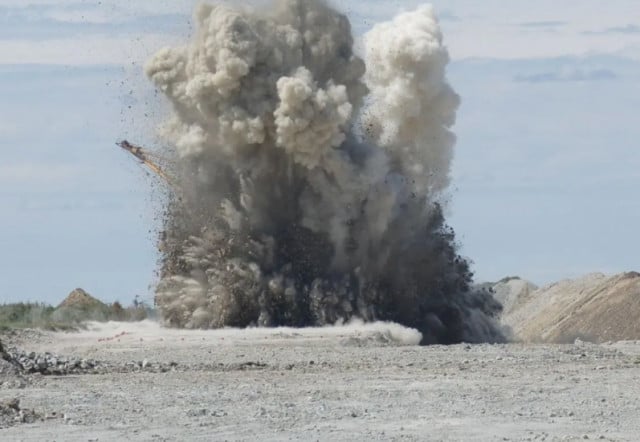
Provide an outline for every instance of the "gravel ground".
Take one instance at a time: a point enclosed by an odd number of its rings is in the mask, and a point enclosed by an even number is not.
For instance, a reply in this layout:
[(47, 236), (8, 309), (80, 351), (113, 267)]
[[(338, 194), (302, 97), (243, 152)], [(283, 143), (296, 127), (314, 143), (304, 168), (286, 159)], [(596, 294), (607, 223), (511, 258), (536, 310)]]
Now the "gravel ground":
[[(637, 440), (640, 430), (640, 342), (594, 344), (579, 342), (569, 345), (471, 345), (417, 347), (415, 332), (392, 324), (299, 330), (191, 331), (165, 330), (150, 322), (137, 324), (95, 324), (81, 333), (24, 332), (2, 337), (12, 358), (21, 362), (21, 375), (7, 370), (0, 377), (0, 404), (9, 404), (7, 418), (0, 420), (0, 440), (431, 440)], [(24, 370), (34, 359), (37, 370)]]

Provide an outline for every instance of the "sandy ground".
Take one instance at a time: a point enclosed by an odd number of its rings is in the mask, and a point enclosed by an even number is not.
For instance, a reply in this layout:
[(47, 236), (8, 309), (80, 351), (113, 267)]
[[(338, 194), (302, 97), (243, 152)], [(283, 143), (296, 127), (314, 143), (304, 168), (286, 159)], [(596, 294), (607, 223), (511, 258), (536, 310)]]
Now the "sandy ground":
[(57, 412), (65, 417), (0, 430), (0, 440), (94, 440), (545, 440), (638, 440), (640, 433), (640, 342), (557, 345), (471, 345), (416, 347), (417, 333), (390, 323), (303, 330), (188, 331), (166, 330), (151, 322), (137, 324), (95, 324), (82, 333), (36, 333), (14, 336), (11, 343), (28, 350), (109, 361), (117, 365), (133, 362), (177, 362), (174, 370), (164, 373), (135, 372), (57, 376), (33, 375), (25, 388), (0, 387), (0, 399), (19, 398), (22, 406), (46, 413)]

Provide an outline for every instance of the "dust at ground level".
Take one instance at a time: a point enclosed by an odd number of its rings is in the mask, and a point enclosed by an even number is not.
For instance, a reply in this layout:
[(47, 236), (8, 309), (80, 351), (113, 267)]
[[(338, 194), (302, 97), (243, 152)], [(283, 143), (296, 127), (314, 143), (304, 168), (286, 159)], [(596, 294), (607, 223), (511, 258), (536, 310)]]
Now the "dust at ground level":
[(416, 336), (409, 330), (393, 324), (357, 325), (325, 329), (235, 330), (207, 331), (165, 330), (150, 322), (138, 324), (108, 323), (77, 333), (27, 332), (7, 337), (11, 345), (87, 361), (105, 369), (60, 376), (27, 375), (23, 384), (5, 381), (0, 388), (0, 399), (19, 398), (21, 407), (51, 418), (0, 430), (1, 440), (283, 440), (585, 440), (635, 440), (640, 431), (640, 382), (640, 342), (593, 344), (581, 342), (563, 345), (468, 345), (419, 347), (413, 344)]

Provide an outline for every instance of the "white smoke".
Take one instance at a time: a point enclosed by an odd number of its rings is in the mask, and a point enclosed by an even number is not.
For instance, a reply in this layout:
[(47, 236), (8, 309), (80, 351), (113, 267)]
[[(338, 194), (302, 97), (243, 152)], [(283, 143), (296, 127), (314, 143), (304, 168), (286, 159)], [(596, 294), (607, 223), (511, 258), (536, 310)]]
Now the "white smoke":
[(146, 66), (146, 74), (173, 104), (173, 117), (161, 128), (168, 145), (175, 148), (174, 173), (177, 177), (174, 199), (168, 206), (161, 275), (156, 299), (168, 325), (195, 328), (258, 325), (320, 325), (353, 318), (392, 320), (420, 329), (426, 342), (501, 339), (489, 316), (497, 307), (490, 297), (469, 291), (470, 274), (466, 262), (456, 255), (453, 233), (444, 225), (438, 196), (447, 186), (455, 136), (450, 131), (460, 99), (444, 79), (448, 56), (433, 9), (426, 6), (374, 27), (365, 37), (365, 62), (354, 54), (349, 20), (319, 0), (278, 0), (272, 8), (260, 10), (219, 5), (200, 5), (195, 12), (196, 34), (188, 46), (162, 49)]
[(392, 161), (397, 161), (402, 169), (411, 179), (418, 193), (441, 191), (448, 185), (451, 159), (455, 136), (448, 130), (455, 122), (456, 112), (460, 99), (445, 80), (445, 69), (449, 59), (447, 50), (443, 44), (442, 35), (432, 7), (423, 5), (415, 11), (400, 14), (390, 22), (376, 25), (365, 37), (367, 73), (364, 77), (369, 88), (372, 105), (367, 110), (366, 122), (376, 142), (386, 148)]

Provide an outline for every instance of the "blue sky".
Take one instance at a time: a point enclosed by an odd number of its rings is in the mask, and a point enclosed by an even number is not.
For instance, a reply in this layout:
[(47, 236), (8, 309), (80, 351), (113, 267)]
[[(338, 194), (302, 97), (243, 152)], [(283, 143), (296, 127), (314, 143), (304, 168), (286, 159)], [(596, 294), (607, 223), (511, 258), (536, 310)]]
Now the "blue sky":
[[(640, 223), (640, 163), (638, 111), (640, 104), (640, 17), (634, 0), (599, 1), (581, 0), (550, 1), (451, 0), (434, 2), (452, 58), (448, 77), (463, 99), (455, 131), (459, 135), (450, 194), (449, 221), (457, 231), (462, 253), (471, 258), (479, 281), (517, 274), (541, 284), (598, 270), (613, 273), (640, 268), (640, 236), (634, 230)], [(193, 0), (91, 0), (0, 0), (0, 302), (23, 300), (58, 302), (74, 287), (81, 287), (107, 301), (128, 301), (138, 294), (150, 300), (156, 264), (157, 199), (149, 194), (155, 180), (114, 146), (122, 137), (154, 145), (154, 128), (166, 111), (140, 72), (145, 59), (159, 47), (183, 41), (191, 30), (189, 21)], [(341, 1), (352, 20), (358, 36), (374, 24), (421, 1)]]

